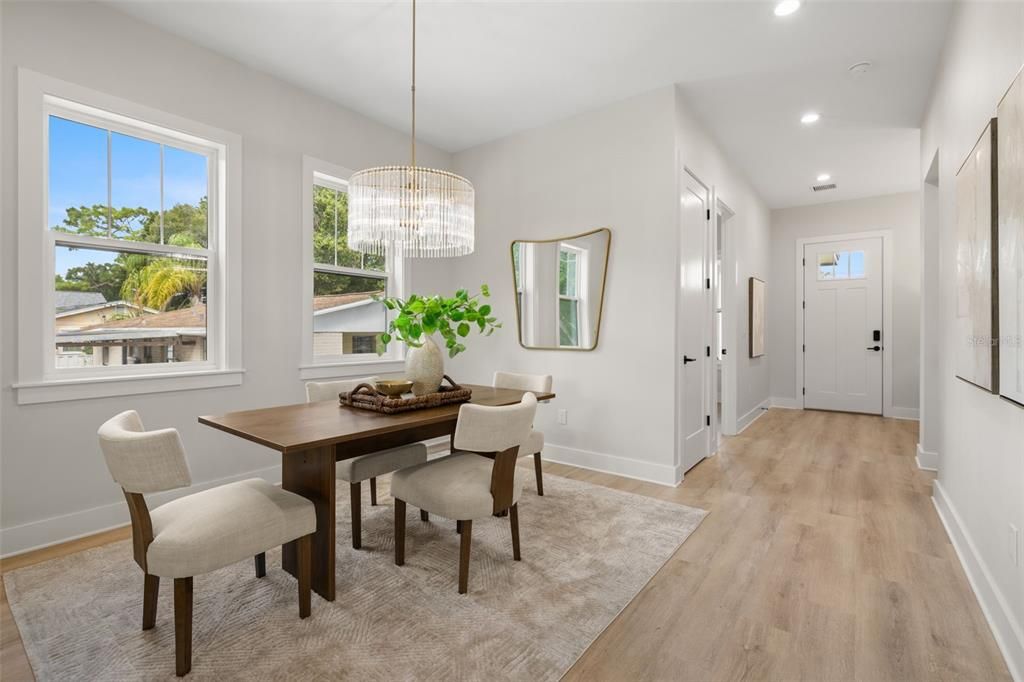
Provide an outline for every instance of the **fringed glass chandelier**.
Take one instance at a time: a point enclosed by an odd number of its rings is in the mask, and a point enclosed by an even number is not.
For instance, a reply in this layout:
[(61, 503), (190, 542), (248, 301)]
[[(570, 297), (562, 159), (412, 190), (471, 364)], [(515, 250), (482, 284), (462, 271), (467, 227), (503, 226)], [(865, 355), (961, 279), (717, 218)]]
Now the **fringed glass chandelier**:
[(466, 255), (474, 251), (474, 188), (467, 179), (446, 171), (416, 166), (415, 151), (416, 0), (412, 1), (412, 88), (411, 165), (375, 167), (357, 172), (349, 179), (349, 204), (348, 239), (350, 248), (381, 256), (388, 250), (400, 257), (446, 257)]

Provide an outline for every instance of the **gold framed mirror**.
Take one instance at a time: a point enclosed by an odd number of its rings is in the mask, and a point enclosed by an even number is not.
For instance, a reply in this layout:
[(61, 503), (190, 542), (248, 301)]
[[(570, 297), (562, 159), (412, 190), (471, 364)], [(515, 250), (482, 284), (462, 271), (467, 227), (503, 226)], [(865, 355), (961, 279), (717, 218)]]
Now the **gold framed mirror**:
[(611, 229), (600, 228), (577, 235), (547, 240), (516, 240), (511, 243), (511, 257), (519, 344), (526, 349), (585, 351), (594, 350), (598, 343), (611, 242)]

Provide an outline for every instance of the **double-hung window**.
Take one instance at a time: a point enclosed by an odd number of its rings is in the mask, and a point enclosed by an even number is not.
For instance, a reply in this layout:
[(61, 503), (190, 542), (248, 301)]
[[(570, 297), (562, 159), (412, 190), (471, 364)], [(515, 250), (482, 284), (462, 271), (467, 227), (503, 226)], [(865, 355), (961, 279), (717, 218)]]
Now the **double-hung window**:
[(352, 372), (387, 371), (399, 358), (398, 342), (382, 357), (377, 356), (377, 336), (387, 328), (388, 316), (381, 297), (400, 295), (401, 262), (389, 256), (380, 256), (359, 252), (348, 247), (348, 170), (307, 156), (304, 160), (303, 224), (305, 260), (307, 264), (304, 301), (305, 315), (304, 351), (301, 373), (305, 379), (350, 373), (343, 366), (352, 366)]
[[(19, 298), (20, 354), (19, 401), (28, 402), (239, 383), (238, 356), (239, 317), (230, 310), (229, 281), (238, 281), (237, 266), (229, 265), (228, 250), (239, 246), (228, 237), (228, 148), (239, 144), (236, 137), (29, 72), (22, 72), (19, 120), (20, 192), (19, 213), (23, 242), (20, 246), (19, 279), (30, 293)], [(171, 379), (187, 375), (185, 384), (152, 384), (153, 379)]]

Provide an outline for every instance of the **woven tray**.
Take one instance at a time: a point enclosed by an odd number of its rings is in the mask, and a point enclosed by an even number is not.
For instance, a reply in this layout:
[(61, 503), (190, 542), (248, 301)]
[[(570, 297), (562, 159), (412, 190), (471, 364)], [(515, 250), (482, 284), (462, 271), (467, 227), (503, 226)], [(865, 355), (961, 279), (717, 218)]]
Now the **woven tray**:
[(388, 414), (393, 414), (460, 403), (470, 400), (472, 391), (457, 384), (445, 374), (443, 378), (450, 386), (441, 385), (437, 392), (409, 398), (387, 396), (368, 383), (361, 383), (348, 393), (339, 393), (340, 405)]

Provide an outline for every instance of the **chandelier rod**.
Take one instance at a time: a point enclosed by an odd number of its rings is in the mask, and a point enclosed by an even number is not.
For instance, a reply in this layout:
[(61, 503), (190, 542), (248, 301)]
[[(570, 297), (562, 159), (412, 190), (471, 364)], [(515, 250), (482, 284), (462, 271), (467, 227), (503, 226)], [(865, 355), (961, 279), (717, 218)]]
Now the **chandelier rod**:
[(416, 162), (416, 0), (412, 0), (412, 67), (411, 72), (412, 76), (411, 93), (411, 166), (415, 168)]

